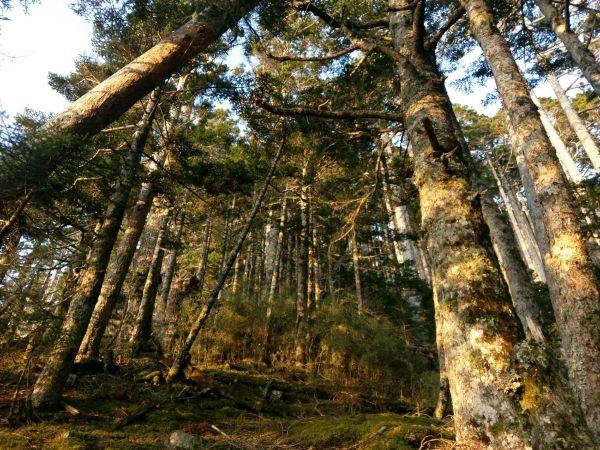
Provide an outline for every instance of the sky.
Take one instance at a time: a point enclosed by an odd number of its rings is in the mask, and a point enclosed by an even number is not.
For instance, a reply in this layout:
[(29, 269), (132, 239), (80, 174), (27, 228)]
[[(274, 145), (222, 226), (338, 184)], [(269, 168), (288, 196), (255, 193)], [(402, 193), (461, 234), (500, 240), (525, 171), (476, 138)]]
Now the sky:
[[(90, 53), (92, 26), (69, 9), (70, 0), (42, 0), (41, 4), (31, 6), (26, 14), (18, 4), (6, 15), (10, 20), (0, 22), (0, 111), (5, 111), (11, 117), (27, 108), (48, 113), (57, 113), (63, 110), (68, 104), (67, 100), (48, 86), (48, 72), (66, 74), (74, 70), (74, 60), (81, 54)], [(450, 96), (453, 102), (471, 106), (481, 113), (492, 114), (499, 108), (499, 104), (483, 106), (482, 101), (493, 86), (491, 80), (487, 87), (475, 89), (474, 93), (466, 94), (455, 90), (447, 83)], [(543, 87), (535, 90), (538, 95), (549, 95), (547, 88)], [(462, 64), (469, 64), (475, 55), (466, 57)], [(239, 65), (239, 56), (233, 61), (227, 61), (235, 65)], [(448, 82), (458, 78), (456, 73), (448, 78)]]
[(48, 72), (54, 72), (64, 74), (71, 72), (74, 68), (74, 61), (78, 55), (89, 51), (92, 31), (92, 26), (76, 15), (68, 8), (70, 0), (42, 0), (41, 5), (34, 5), (29, 8), (29, 15), (25, 13), (15, 0), (13, 9), (5, 15), (11, 20), (0, 22), (0, 109), (12, 116), (23, 111), (26, 107), (45, 112), (59, 112), (67, 106), (67, 100), (48, 86)]

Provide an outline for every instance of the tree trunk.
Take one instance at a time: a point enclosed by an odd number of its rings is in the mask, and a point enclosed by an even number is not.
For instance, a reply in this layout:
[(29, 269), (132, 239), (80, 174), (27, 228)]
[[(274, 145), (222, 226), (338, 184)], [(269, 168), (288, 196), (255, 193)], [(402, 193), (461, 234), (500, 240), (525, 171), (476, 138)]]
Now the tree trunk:
[(502, 273), (507, 285), (516, 312), (527, 338), (542, 343), (545, 339), (543, 329), (542, 312), (537, 302), (529, 274), (516, 246), (514, 236), (508, 225), (504, 220), (497, 206), (492, 197), (487, 191), (480, 195), (483, 217), (489, 229), (493, 247), (499, 262)]
[(575, 184), (579, 184), (583, 181), (583, 177), (581, 174), (567, 148), (550, 119), (547, 113), (533, 92), (530, 92), (531, 98), (538, 109), (541, 122), (555, 151), (558, 160), (568, 181)]
[(308, 160), (306, 160), (303, 165), (301, 184), (299, 192), (299, 201), (300, 221), (298, 233), (297, 252), (296, 265), (297, 263), (296, 310), (295, 335), (295, 361), (297, 365), (302, 365), (306, 363), (306, 345), (305, 338), (307, 329), (308, 287), (308, 271), (309, 267), (308, 254), (309, 250), (308, 245), (309, 232), (308, 227), (308, 188), (307, 184), (308, 164)]
[(166, 235), (168, 225), (169, 217), (171, 211), (167, 210), (161, 214), (158, 233), (144, 286), (141, 300), (135, 323), (129, 341), (130, 352), (133, 357), (137, 356), (142, 351), (151, 337), (152, 329), (152, 320), (155, 307), (155, 301), (160, 281), (160, 272), (164, 255), (164, 250), (163, 245)]
[(361, 316), (364, 308), (363, 301), (361, 282), (360, 265), (360, 255), (358, 250), (358, 246), (356, 238), (356, 231), (353, 225), (350, 241), (354, 275), (356, 296), (357, 300), (357, 311), (359, 316)]
[(235, 262), (257, 214), (261, 206), (278, 162), (285, 146), (285, 134), (272, 162), (272, 163), (249, 218), (235, 246), (229, 256), (224, 270), (220, 275), (217, 285), (213, 288), (206, 304), (202, 309), (196, 318), (188, 335), (177, 355), (169, 371), (166, 382), (170, 382), (179, 376), (184, 366), (188, 360), (191, 348), (198, 334), (202, 329), (209, 316), (211, 311), (218, 299), (220, 293)]
[(177, 259), (179, 252), (179, 248), (181, 241), (185, 219), (185, 211), (181, 208), (176, 215), (175, 224), (175, 233), (172, 239), (170, 239), (172, 245), (166, 265), (165, 271), (162, 277), (161, 287), (159, 297), (158, 314), (161, 323), (164, 327), (165, 312), (171, 290), (171, 287), (177, 263)]
[(502, 173), (497, 169), (492, 161), (488, 158), (488, 163), (497, 185), (501, 197), (504, 203), (513, 231), (514, 235), (517, 239), (519, 249), (523, 259), (526, 263), (529, 269), (533, 271), (536, 280), (545, 283), (546, 279), (541, 253), (534, 234), (526, 215), (521, 208), (521, 204), (511, 187)]
[(111, 262), (108, 274), (102, 288), (88, 327), (77, 356), (77, 361), (89, 358), (98, 358), (100, 350), (101, 342), (113, 311), (123, 287), (128, 272), (135, 253), (138, 242), (146, 224), (146, 220), (155, 196), (155, 189), (152, 182), (144, 182), (142, 186), (136, 202), (129, 216), (127, 227)]
[(391, 39), (397, 52), (398, 71), (401, 82), (399, 103), (402, 107), (405, 128), (414, 153), (415, 178), (420, 197), (422, 228), (432, 260), (432, 285), (437, 305), (436, 313), (439, 343), (444, 352), (444, 362), (452, 396), (458, 443), (468, 448), (524, 449), (532, 446), (533, 437), (527, 419), (507, 384), (515, 377), (510, 364), (520, 336), (520, 325), (515, 315), (493, 255), (491, 244), (470, 179), (471, 172), (468, 149), (463, 147), (443, 79), (436, 66), (434, 55), (425, 51), (419, 30), (420, 3), (413, 7), (408, 0), (389, 0)]
[(208, 6), (193, 16), (191, 20), (150, 49), (111, 76), (73, 103), (63, 112), (51, 120), (49, 127), (81, 135), (92, 136), (118, 118), (133, 105), (166, 79), (189, 63), (196, 55), (205, 50), (233, 26), (255, 6), (260, 2), (256, 0), (233, 0)]
[(559, 167), (534, 104), (530, 98), (526, 83), (518, 69), (507, 44), (495, 26), (491, 12), (484, 0), (463, 0), (474, 37), (479, 43), (492, 69), (515, 138), (514, 145), (517, 154), (522, 153), (532, 181), (535, 195), (540, 206), (544, 226), (549, 238), (549, 251), (544, 257), (548, 285), (571, 383), (579, 399), (588, 425), (593, 433), (600, 439), (600, 334), (596, 332), (600, 327), (600, 309), (599, 294), (572, 197), (566, 187)]
[(600, 151), (594, 138), (588, 130), (583, 121), (571, 103), (560, 83), (557, 77), (553, 74), (548, 74), (547, 79), (555, 94), (561, 107), (564, 112), (571, 127), (576, 134), (583, 148), (597, 173), (600, 174)]
[(551, 0), (535, 0), (542, 13), (550, 23), (553, 30), (564, 45), (574, 62), (579, 67), (597, 95), (600, 95), (600, 69), (595, 59), (593, 54), (585, 44), (580, 41), (577, 35), (570, 30), (566, 21), (552, 3)]
[(14, 232), (8, 237), (6, 244), (2, 247), (0, 247), (1, 251), (0, 260), (0, 285), (2, 285), (5, 277), (11, 267), (13, 258), (16, 256), (18, 247), (21, 237), (20, 233)]
[(112, 249), (115, 243), (123, 217), (130, 191), (138, 169), (142, 152), (148, 136), (160, 94), (160, 89), (156, 89), (153, 94), (144, 114), (133, 137), (132, 143), (120, 172), (116, 186), (104, 216), (104, 221), (87, 259), (85, 271), (82, 276), (76, 293), (73, 297), (59, 336), (49, 354), (45, 367), (37, 380), (32, 392), (31, 401), (34, 408), (39, 409), (55, 408), (58, 404), (72, 365), (83, 338), (100, 291)]
[(267, 303), (267, 307), (265, 319), (265, 335), (263, 360), (270, 361), (270, 357), (272, 350), (272, 332), (271, 325), (273, 309), (277, 289), (279, 269), (281, 262), (281, 256), (283, 252), (284, 231), (285, 227), (287, 212), (287, 185), (286, 187), (281, 205), (281, 212), (279, 222), (279, 228), (275, 245), (275, 249), (274, 264), (271, 276), (269, 292)]

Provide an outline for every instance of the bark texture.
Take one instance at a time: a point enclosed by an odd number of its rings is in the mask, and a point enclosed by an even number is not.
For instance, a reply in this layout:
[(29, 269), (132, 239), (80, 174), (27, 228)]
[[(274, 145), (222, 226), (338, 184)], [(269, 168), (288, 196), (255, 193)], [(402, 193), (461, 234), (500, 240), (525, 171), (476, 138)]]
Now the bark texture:
[(96, 301), (100, 292), (108, 262), (120, 228), (130, 191), (139, 166), (142, 152), (147, 139), (160, 94), (160, 89), (156, 89), (139, 124), (126, 158), (120, 172), (117, 185), (104, 215), (104, 221), (86, 261), (86, 269), (82, 276), (76, 293), (72, 299), (67, 315), (62, 325), (61, 331), (50, 353), (45, 366), (35, 384), (31, 397), (33, 407), (39, 409), (50, 409), (58, 405), (71, 368), (89, 322)]
[(512, 130), (516, 153), (522, 155), (527, 174), (522, 175), (525, 181), (529, 176), (533, 185), (534, 199), (540, 207), (543, 224), (549, 240), (549, 249), (544, 258), (549, 291), (561, 339), (571, 384), (579, 399), (589, 428), (600, 440), (600, 333), (600, 309), (599, 294), (572, 197), (566, 186), (559, 166), (534, 104), (529, 95), (526, 83), (519, 70), (505, 41), (494, 24), (490, 9), (484, 0), (463, 0), (473, 35), (480, 45), (492, 69)]
[(552, 3), (551, 0), (536, 0), (536, 3), (558, 37), (562, 41), (570, 56), (583, 73), (585, 77), (595, 91), (596, 95), (600, 95), (600, 68), (597, 63), (592, 52), (585, 44), (580, 41), (578, 37), (569, 27), (567, 22)]
[(73, 103), (63, 112), (52, 119), (48, 126), (72, 133), (90, 136), (96, 134), (127, 111), (134, 103), (142, 98), (168, 77), (182, 68), (198, 54), (207, 48), (260, 2), (256, 0), (233, 0), (226, 2), (213, 2), (184, 25), (143, 54), (118, 71)]

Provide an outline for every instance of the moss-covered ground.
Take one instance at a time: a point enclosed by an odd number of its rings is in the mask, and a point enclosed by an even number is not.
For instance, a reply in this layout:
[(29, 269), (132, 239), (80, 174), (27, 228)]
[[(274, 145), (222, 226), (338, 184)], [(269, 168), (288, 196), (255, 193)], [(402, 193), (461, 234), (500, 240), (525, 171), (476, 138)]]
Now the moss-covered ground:
[[(7, 419), (15, 388), (16, 375), (4, 368), (0, 375), (0, 449), (146, 449), (163, 448), (171, 431), (182, 430), (201, 438), (202, 448), (263, 449), (410, 449), (451, 447), (451, 437), (440, 423), (424, 415), (416, 416), (408, 405), (381, 403), (377, 399), (365, 397), (359, 390), (312, 378), (304, 372), (291, 372), (225, 367), (188, 370), (186, 381), (168, 386), (161, 382), (161, 366), (149, 359), (143, 359), (112, 374), (98, 373), (82, 373), (71, 377), (71, 384), (64, 397), (65, 403), (76, 408), (80, 413), (74, 416), (63, 410), (36, 416), (24, 415)], [(151, 410), (140, 418), (122, 427), (117, 426), (119, 421), (144, 407), (151, 406)], [(23, 388), (18, 397), (26, 396)]]

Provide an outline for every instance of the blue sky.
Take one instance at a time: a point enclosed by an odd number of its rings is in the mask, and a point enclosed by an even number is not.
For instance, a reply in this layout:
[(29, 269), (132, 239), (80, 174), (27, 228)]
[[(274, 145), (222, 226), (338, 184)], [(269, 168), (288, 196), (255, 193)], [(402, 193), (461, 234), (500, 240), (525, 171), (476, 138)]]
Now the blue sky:
[[(58, 113), (67, 106), (67, 101), (48, 86), (47, 79), (49, 71), (65, 74), (73, 70), (74, 66), (73, 62), (78, 55), (89, 52), (92, 28), (90, 24), (72, 12), (68, 5), (73, 0), (42, 0), (41, 5), (33, 5), (26, 15), (20, 6), (16, 6), (7, 15), (10, 20), (0, 22), (0, 109), (12, 116), (23, 111), (26, 107), (48, 113)], [(492, 87), (491, 82), (487, 88), (478, 88), (472, 95), (455, 91), (449, 86), (449, 92), (453, 102), (470, 105), (480, 112), (493, 113), (499, 106), (483, 107), (481, 101)], [(549, 95), (546, 88), (535, 90), (540, 95)], [(233, 66), (239, 64), (239, 57), (233, 62)], [(470, 64), (468, 55), (463, 64)], [(450, 76), (448, 81), (454, 80), (457, 76)]]

